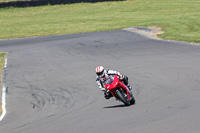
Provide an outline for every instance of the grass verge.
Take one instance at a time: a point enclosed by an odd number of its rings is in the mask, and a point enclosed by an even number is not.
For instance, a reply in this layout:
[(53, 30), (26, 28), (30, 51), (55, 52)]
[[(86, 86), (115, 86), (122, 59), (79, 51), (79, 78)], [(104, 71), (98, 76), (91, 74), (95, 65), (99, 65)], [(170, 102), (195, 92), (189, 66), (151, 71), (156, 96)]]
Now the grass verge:
[(5, 2), (18, 1), (27, 1), (25, 0), (0, 0), (0, 3)]
[(18, 1), (25, 1), (23, 0), (0, 0), (0, 3), (5, 2)]
[[(1, 79), (3, 78), (1, 78), (3, 70), (4, 61), (5, 57), (5, 53), (0, 52), (0, 92), (1, 92), (2, 87), (1, 89), (2, 86), (1, 83)], [(2, 112), (2, 109), (1, 104), (0, 105), (0, 116)], [(1, 95), (0, 97), (0, 103), (1, 103)], [(0, 94), (1, 94), (2, 93), (0, 93)]]
[(165, 39), (182, 41), (200, 43), (200, 37), (199, 39), (200, 31), (200, 4), (199, 0), (166, 0), (168, 1), (160, 0), (129, 0), (127, 1), (110, 2), (90, 3), (85, 3), (73, 4), (49, 6), (34, 7), (26, 8), (6, 8), (0, 9), (0, 32), (0, 39), (15, 38), (27, 37), (36, 36), (42, 36), (60, 34), (78, 33), (87, 32), (91, 32), (112, 30), (135, 26), (140, 26), (144, 27), (153, 26), (162, 27), (164, 34), (158, 36)]

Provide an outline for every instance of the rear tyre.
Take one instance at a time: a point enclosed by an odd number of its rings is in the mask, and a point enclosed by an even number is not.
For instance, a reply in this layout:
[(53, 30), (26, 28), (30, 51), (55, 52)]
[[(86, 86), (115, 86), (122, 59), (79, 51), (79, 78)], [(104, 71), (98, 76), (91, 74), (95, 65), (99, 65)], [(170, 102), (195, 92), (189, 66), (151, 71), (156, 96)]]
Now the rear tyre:
[(131, 104), (135, 104), (135, 99), (133, 95), (131, 95), (131, 99), (132, 98), (130, 102)]
[(126, 97), (122, 94), (120, 90), (117, 89), (116, 92), (116, 94), (119, 100), (121, 101), (127, 106), (131, 105), (130, 101), (128, 101)]

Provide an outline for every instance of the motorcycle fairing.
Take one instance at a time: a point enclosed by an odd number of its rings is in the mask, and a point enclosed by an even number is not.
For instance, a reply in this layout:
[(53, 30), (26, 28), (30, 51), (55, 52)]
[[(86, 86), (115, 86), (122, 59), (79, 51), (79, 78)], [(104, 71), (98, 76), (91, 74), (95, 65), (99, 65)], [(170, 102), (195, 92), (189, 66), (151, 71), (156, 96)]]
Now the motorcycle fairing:
[[(106, 80), (105, 84), (105, 88), (109, 90), (110, 90), (111, 94), (116, 97), (116, 93), (115, 95), (116, 90), (116, 89), (121, 88), (123, 88), (127, 93), (127, 97), (129, 101), (130, 96), (129, 91), (126, 85), (118, 79), (117, 75), (110, 75), (108, 79)], [(115, 91), (113, 91), (114, 89)]]

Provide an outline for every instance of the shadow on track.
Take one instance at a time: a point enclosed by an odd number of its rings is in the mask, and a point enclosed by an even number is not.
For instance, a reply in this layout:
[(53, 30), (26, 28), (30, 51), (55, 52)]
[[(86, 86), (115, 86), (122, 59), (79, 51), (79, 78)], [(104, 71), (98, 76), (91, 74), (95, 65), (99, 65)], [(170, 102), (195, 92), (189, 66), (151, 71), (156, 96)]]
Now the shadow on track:
[(133, 105), (127, 106), (123, 105), (125, 104), (119, 104), (121, 105), (108, 106), (103, 108), (120, 108), (127, 107), (131, 107)]

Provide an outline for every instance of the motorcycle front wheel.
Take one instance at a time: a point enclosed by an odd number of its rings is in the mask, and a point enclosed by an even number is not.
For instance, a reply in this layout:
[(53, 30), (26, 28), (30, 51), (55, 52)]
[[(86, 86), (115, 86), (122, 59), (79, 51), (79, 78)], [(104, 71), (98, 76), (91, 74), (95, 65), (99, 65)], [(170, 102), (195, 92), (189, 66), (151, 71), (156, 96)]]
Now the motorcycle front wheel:
[(118, 88), (116, 91), (116, 94), (119, 100), (121, 101), (127, 106), (131, 105), (130, 101), (128, 101), (127, 97), (124, 96)]

